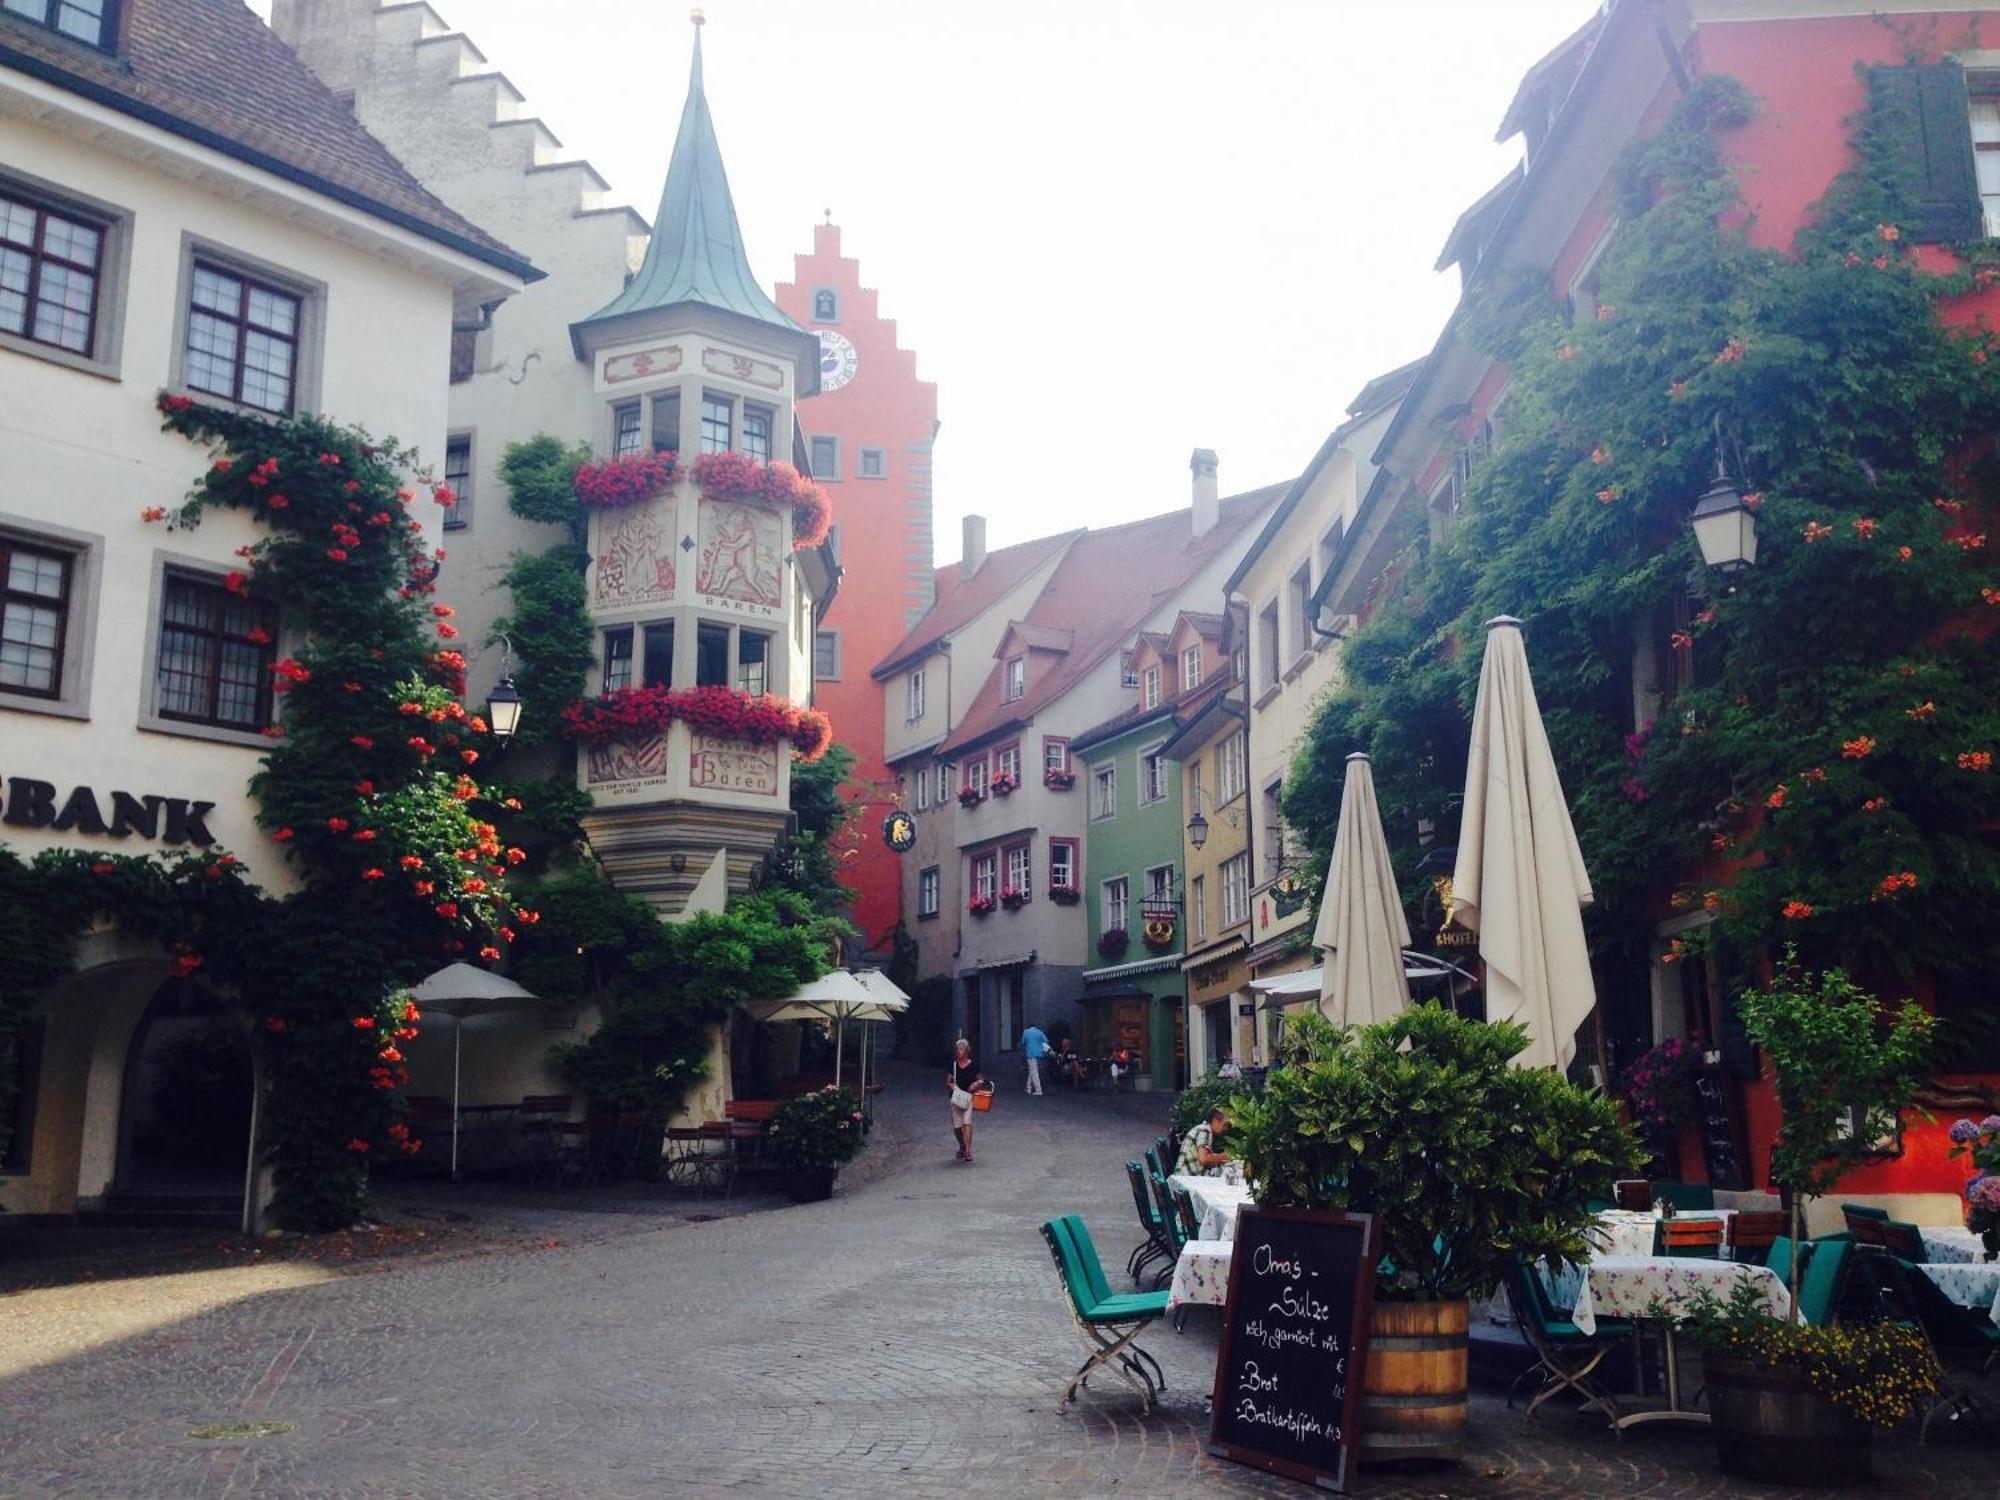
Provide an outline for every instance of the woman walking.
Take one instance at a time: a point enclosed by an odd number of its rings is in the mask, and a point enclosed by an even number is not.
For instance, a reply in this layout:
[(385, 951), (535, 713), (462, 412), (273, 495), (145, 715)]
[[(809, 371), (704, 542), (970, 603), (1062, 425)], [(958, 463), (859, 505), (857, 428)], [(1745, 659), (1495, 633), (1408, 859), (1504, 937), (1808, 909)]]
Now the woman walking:
[(955, 1159), (966, 1162), (973, 1161), (972, 1145), (973, 1091), (986, 1085), (979, 1063), (972, 1054), (969, 1042), (961, 1037), (956, 1044), (952, 1065), (948, 1073), (948, 1083), (951, 1090), (950, 1110), (954, 1134), (959, 1143)]

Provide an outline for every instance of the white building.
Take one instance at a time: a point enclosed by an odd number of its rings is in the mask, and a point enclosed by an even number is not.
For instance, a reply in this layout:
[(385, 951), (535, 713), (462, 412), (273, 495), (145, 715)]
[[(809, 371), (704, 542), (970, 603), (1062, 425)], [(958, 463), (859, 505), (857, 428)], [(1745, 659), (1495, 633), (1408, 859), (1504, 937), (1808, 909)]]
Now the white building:
[[(246, 790), (271, 722), (271, 643), (251, 638), (259, 622), (220, 587), (257, 524), (231, 512), (171, 536), (141, 521), (142, 508), (179, 504), (207, 456), (161, 428), (154, 400), (162, 389), (264, 413), (319, 412), (412, 442), (431, 465), (444, 461), (452, 331), (518, 292), (537, 273), (521, 255), (430, 194), (246, 8), (194, 0), (13, 0), (0, 10), (0, 563), (0, 775), (6, 779), (0, 842), (24, 857), (54, 846), (130, 853), (212, 841), (235, 852), (268, 891), (288, 885), (279, 851), (258, 832)], [(228, 1203), (241, 1200), (244, 1155), (191, 1172), (156, 1168), (146, 1151), (160, 1118), (147, 1090), (155, 1058), (180, 1034), (222, 1023), (198, 987), (172, 982), (160, 948), (100, 929), (85, 939), (74, 978), (30, 1002), (31, 1022), (14, 1051), (15, 1131), (0, 1170), (0, 1207), (12, 1214), (65, 1213), (127, 1195), (190, 1188)]]

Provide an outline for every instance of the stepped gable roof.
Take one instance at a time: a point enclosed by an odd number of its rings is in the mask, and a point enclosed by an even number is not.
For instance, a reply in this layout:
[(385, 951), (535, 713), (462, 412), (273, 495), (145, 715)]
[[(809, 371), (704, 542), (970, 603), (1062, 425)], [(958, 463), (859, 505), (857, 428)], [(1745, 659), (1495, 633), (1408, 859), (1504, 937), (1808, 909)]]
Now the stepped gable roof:
[(1010, 546), (989, 553), (974, 577), (961, 583), (962, 563), (954, 563), (935, 570), (934, 602), (922, 618), (870, 673), (876, 680), (883, 680), (931, 653), (941, 642), (993, 606), (1024, 579), (1085, 533), (1075, 530)]
[(798, 334), (806, 332), (763, 291), (750, 267), (703, 84), (700, 25), (697, 20), (688, 90), (647, 252), (639, 270), (616, 298), (580, 323), (584, 324), (691, 303), (706, 305)]
[(959, 726), (937, 751), (944, 757), (1031, 719), (1039, 709), (1061, 697), (1110, 653), (1136, 637), (1143, 623), (1283, 494), (1289, 485), (1281, 483), (1223, 499), (1217, 523), (1204, 537), (1193, 537), (1191, 511), (1185, 508), (1130, 523), (1086, 532), (1069, 548), (1029, 612), (1027, 621), (1066, 627), (1074, 633), (1070, 653), (1030, 684), (1022, 698), (1003, 702), (1000, 671), (990, 673)]
[(122, 0), (123, 42), (116, 55), (62, 35), (45, 26), (0, 12), (0, 65), (277, 176), (531, 282), (542, 277), (526, 258), (438, 200), (241, 0)]

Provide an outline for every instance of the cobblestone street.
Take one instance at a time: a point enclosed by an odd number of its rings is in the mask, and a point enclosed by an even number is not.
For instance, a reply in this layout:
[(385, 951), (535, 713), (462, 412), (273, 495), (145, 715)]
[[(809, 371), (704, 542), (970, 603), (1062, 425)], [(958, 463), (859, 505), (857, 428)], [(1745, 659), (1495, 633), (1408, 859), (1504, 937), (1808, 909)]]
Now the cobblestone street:
[[(941, 1099), (912, 1072), (896, 1074), (865, 1169), (845, 1174), (834, 1202), (692, 1222), (672, 1214), (522, 1210), (512, 1236), (353, 1268), (290, 1261), (34, 1288), (0, 1301), (0, 1496), (502, 1496), (1181, 1495), (1306, 1493), (1202, 1452), (1216, 1318), (1198, 1315), (1180, 1337), (1158, 1324), (1148, 1337), (1173, 1382), (1164, 1408), (1148, 1421), (1111, 1381), (1059, 1419), (1054, 1401), (1077, 1356), (1035, 1223), (1054, 1211), (1084, 1212), (1113, 1263), (1130, 1244), (1131, 1205), (1119, 1165), (1156, 1132), (1164, 1096), (1003, 1098), (981, 1125), (975, 1166), (951, 1161)], [(1622, 1443), (1558, 1414), (1527, 1435), (1495, 1397), (1476, 1399), (1473, 1453), (1459, 1470), (1366, 1479), (1368, 1495), (1563, 1496), (1763, 1493), (1722, 1484), (1705, 1434), (1641, 1430)], [(1916, 1447), (1900, 1436), (1877, 1453), (1881, 1479), (1854, 1493), (1931, 1498), (1993, 1494), (1992, 1432)], [(267, 1436), (199, 1438), (199, 1430), (263, 1423)]]

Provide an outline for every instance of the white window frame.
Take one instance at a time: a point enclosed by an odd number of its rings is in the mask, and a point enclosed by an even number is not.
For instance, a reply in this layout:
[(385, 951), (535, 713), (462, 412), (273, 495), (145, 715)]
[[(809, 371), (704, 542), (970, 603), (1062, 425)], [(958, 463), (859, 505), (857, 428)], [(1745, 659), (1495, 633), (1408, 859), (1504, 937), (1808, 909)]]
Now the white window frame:
[[(328, 289), (325, 283), (301, 276), (297, 271), (243, 253), (202, 237), (182, 234), (169, 379), (170, 390), (205, 404), (268, 419), (282, 419), (321, 409), (326, 335)], [(197, 260), (224, 273), (260, 283), (298, 300), (298, 325), (294, 348), (294, 366), (288, 411), (281, 414), (188, 386), (185, 379), (186, 347), (193, 306), (195, 268)]]
[(952, 763), (945, 761), (938, 761), (935, 766), (935, 801), (940, 806), (946, 805), (953, 794), (954, 773)]
[(857, 477), (862, 479), (881, 480), (888, 478), (887, 458), (886, 449), (875, 447), (864, 447), (859, 450), (858, 457)]
[(917, 723), (924, 718), (927, 710), (927, 689), (925, 669), (919, 668), (911, 671), (906, 680), (906, 723)]
[(1025, 694), (1025, 655), (1018, 655), (1006, 659), (1003, 666), (1003, 701), (1011, 702), (1020, 699)]
[(1169, 793), (1169, 763), (1160, 755), (1164, 747), (1163, 741), (1140, 752), (1139, 763), (1138, 806), (1151, 806), (1167, 800)]
[(1224, 737), (1217, 747), (1217, 780), (1216, 797), (1217, 805), (1226, 804), (1242, 794), (1245, 788), (1246, 754), (1243, 735), (1239, 732), (1232, 732)]
[(1115, 761), (1108, 761), (1090, 768), (1090, 822), (1106, 821), (1115, 817), (1117, 812), (1117, 769)]
[(1021, 756), (1019, 743), (1015, 742), (996, 750), (994, 754), (994, 775), (1010, 775), (1018, 786), (1021, 781)]
[(961, 768), (961, 788), (971, 788), (983, 795), (989, 790), (989, 763), (986, 755), (982, 754), (977, 757), (964, 762)]
[(926, 811), (930, 805), (931, 778), (927, 768), (919, 771), (915, 777), (914, 798), (915, 810), (919, 812)]
[(1200, 686), (1203, 679), (1202, 666), (1202, 649), (1198, 643), (1184, 648), (1182, 655), (1182, 684), (1183, 692), (1191, 692)]
[(1141, 699), (1143, 709), (1150, 711), (1158, 706), (1160, 701), (1162, 673), (1161, 668), (1157, 663), (1144, 669), (1141, 675)]
[(918, 879), (917, 914), (920, 919), (937, 917), (940, 913), (941, 903), (941, 869), (936, 865), (920, 870)]
[[(1071, 768), (1068, 739), (1052, 736), (1043, 736), (1044, 772), (1068, 773)], [(1052, 758), (1051, 752), (1055, 752)]]
[[(0, 687), (0, 708), (74, 719), (90, 718), (90, 693), (105, 542), (103, 535), (74, 530), (0, 511), (0, 529), (10, 541), (35, 550), (66, 554), (70, 568), (62, 631), (61, 674), (53, 696)], [(150, 626), (157, 648), (157, 619)]]
[(990, 850), (972, 857), (972, 879), (973, 895), (997, 900), (999, 885), (999, 860), (997, 851)]
[[(840, 439), (836, 436), (825, 434), (814, 434), (808, 440), (808, 463), (813, 472), (807, 477), (824, 482), (839, 482), (841, 477), (840, 468)], [(832, 462), (828, 470), (822, 471), (814, 459), (820, 444), (829, 445), (832, 453)]]
[(1188, 906), (1193, 938), (1196, 943), (1204, 942), (1209, 934), (1205, 898), (1206, 877), (1198, 875), (1192, 878), (1189, 883)]
[(1028, 841), (1007, 846), (1003, 851), (1003, 888), (1011, 888), (1024, 895), (1032, 894), (1032, 846)]
[[(839, 630), (816, 631), (813, 638), (814, 668), (814, 682), (837, 682), (841, 680), (841, 638)], [(831, 662), (831, 670), (822, 675), (819, 671), (819, 650), (821, 641), (829, 643)]]
[(1225, 928), (1249, 921), (1250, 907), (1250, 874), (1248, 853), (1233, 856), (1221, 865), (1222, 887), (1222, 920)]
[(1049, 889), (1054, 889), (1077, 890), (1077, 864), (1079, 845), (1074, 839), (1058, 837), (1050, 839), (1049, 854)]
[(1122, 928), (1129, 932), (1130, 906), (1129, 877), (1119, 876), (1101, 882), (1101, 932)]
[(1171, 862), (1146, 868), (1145, 873), (1145, 894), (1144, 899), (1163, 903), (1174, 899), (1176, 888), (1176, 866)]

